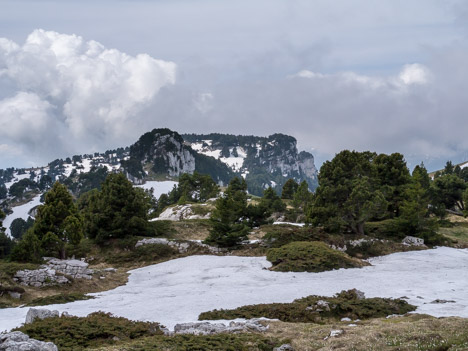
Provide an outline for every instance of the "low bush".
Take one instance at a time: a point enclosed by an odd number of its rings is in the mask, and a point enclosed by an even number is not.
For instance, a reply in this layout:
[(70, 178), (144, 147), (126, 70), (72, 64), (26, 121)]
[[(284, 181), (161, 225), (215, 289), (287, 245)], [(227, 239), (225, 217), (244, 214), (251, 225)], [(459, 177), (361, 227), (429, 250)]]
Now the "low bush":
[(133, 244), (133, 248), (125, 251), (115, 252), (109, 253), (106, 257), (106, 261), (110, 263), (116, 264), (121, 263), (144, 262), (153, 262), (173, 256), (177, 255), (178, 252), (170, 246), (162, 244), (149, 244), (143, 245), (135, 248)]
[(384, 238), (402, 239), (408, 234), (405, 234), (405, 229), (401, 227), (401, 222), (396, 219), (387, 219), (382, 221), (370, 222), (365, 222), (364, 229), (366, 234), (373, 237)]
[(12, 279), (17, 271), (26, 269), (31, 270), (37, 269), (40, 266), (37, 264), (27, 263), (9, 262), (4, 260), (0, 260), (0, 283), (9, 282), (13, 282), (13, 280)]
[(342, 268), (362, 267), (363, 263), (359, 260), (351, 257), (344, 253), (337, 250), (332, 249), (326, 244), (322, 242), (315, 241), (311, 242), (293, 242), (278, 248), (269, 249), (267, 252), (267, 258), (273, 265), (272, 270), (286, 272), (319, 272)]
[(62, 304), (80, 300), (86, 300), (95, 298), (90, 296), (80, 293), (63, 293), (54, 295), (38, 298), (31, 301), (27, 306), (43, 306), (53, 304)]
[(305, 323), (309, 322), (322, 323), (331, 320), (339, 320), (345, 317), (356, 319), (363, 319), (383, 317), (393, 314), (404, 314), (411, 311), (415, 311), (416, 307), (401, 299), (377, 298), (360, 298), (355, 290), (343, 291), (333, 297), (315, 296), (315, 295), (295, 300), (291, 303), (283, 303), (263, 304), (243, 306), (236, 309), (228, 310), (217, 310), (201, 313), (198, 320), (210, 320), (244, 318), (248, 319), (264, 317), (274, 319), (278, 319), (285, 322), (296, 322)]
[(122, 350), (131, 351), (271, 351), (275, 348), (287, 342), (288, 341), (279, 341), (273, 338), (269, 338), (258, 334), (220, 334), (218, 335), (199, 336), (193, 335), (176, 335), (171, 337), (167, 336), (156, 336), (141, 339), (126, 345)]
[(72, 316), (49, 318), (41, 320), (36, 319), (33, 323), (24, 325), (23, 327), (16, 329), (28, 335), (32, 338), (43, 341), (50, 341), (57, 345), (60, 351), (76, 351), (83, 350), (89, 347), (96, 347), (107, 344), (114, 344), (117, 340), (125, 341), (156, 334), (163, 334), (158, 323), (141, 322), (131, 321), (125, 318), (117, 317), (101, 312), (97, 312), (91, 314), (86, 317), (76, 317)]
[(342, 237), (332, 236), (324, 232), (322, 228), (312, 227), (300, 227), (282, 224), (284, 225), (271, 225), (262, 227), (262, 230), (266, 231), (266, 233), (262, 239), (270, 248), (278, 248), (292, 242), (303, 241), (322, 241), (331, 244), (339, 245), (344, 241)]

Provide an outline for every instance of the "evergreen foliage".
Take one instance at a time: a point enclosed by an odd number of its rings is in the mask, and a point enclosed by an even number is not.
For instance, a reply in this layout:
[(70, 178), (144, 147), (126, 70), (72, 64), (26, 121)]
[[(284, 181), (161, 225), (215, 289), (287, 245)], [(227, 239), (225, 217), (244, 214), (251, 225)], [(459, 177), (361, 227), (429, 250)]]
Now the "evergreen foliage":
[(12, 240), (5, 234), (3, 226), (3, 219), (5, 218), (5, 214), (0, 210), (0, 259), (7, 257), (9, 255), (13, 245)]
[(25, 222), (25, 220), (21, 218), (17, 218), (13, 220), (10, 226), (10, 232), (12, 237), (18, 240), (20, 240), (23, 235), (27, 230), (33, 226), (34, 222), (34, 220), (29, 216)]
[(387, 210), (387, 204), (392, 204), (392, 212), (398, 207), (401, 200), (400, 195), (405, 184), (405, 180), (409, 182), (409, 178), (404, 170), (405, 165), (400, 154), (379, 156), (371, 152), (360, 152), (344, 150), (338, 154), (330, 161), (324, 162), (319, 175), (319, 187), (316, 192), (313, 207), (308, 211), (309, 221), (316, 225), (321, 225), (331, 231), (348, 231), (358, 234), (364, 235), (364, 225), (368, 220), (381, 218), (387, 215), (392, 215)]
[(294, 179), (288, 179), (284, 185), (283, 186), (281, 196), (282, 199), (287, 199), (292, 200), (294, 196), (295, 193), (297, 192), (299, 185)]
[(202, 175), (195, 171), (192, 175), (188, 174), (182, 174), (179, 178), (179, 182), (174, 187), (169, 194), (161, 194), (157, 202), (156, 214), (160, 214), (166, 207), (175, 204), (185, 204), (189, 202), (205, 202), (209, 199), (217, 197), (219, 193), (219, 188), (218, 186), (209, 175)]
[(141, 189), (133, 187), (131, 182), (128, 181), (123, 173), (109, 174), (99, 190), (92, 190), (81, 203), (82, 211), (84, 219), (84, 228), (87, 235), (102, 245), (106, 240), (114, 238), (122, 238), (126, 236), (143, 235), (147, 235), (151, 233), (151, 228), (148, 223), (148, 213), (151, 203), (150, 196)]
[(209, 237), (204, 241), (209, 244), (214, 244), (223, 247), (232, 247), (238, 245), (241, 241), (246, 239), (248, 234), (247, 217), (247, 185), (244, 179), (235, 177), (230, 183), (225, 193), (216, 202), (216, 207), (211, 216), (210, 221), (212, 226)]
[(10, 186), (9, 192), (10, 196), (19, 197), (23, 196), (24, 192), (28, 190), (32, 190), (40, 188), (39, 187), (37, 183), (33, 181), (28, 178), (24, 178), (15, 183)]
[(32, 235), (34, 235), (40, 240), (42, 248), (47, 255), (57, 256), (62, 259), (66, 258), (66, 244), (77, 245), (83, 237), (82, 226), (82, 221), (72, 197), (67, 188), (62, 184), (56, 182), (50, 191), (46, 193), (44, 205), (39, 206), (34, 224), (32, 228)]

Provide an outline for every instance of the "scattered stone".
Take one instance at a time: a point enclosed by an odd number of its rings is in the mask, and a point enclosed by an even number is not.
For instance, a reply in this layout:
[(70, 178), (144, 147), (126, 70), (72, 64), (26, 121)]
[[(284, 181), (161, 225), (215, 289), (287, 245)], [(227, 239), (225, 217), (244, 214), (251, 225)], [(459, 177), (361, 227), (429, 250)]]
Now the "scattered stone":
[(143, 245), (154, 244), (167, 245), (180, 252), (180, 253), (184, 253), (188, 251), (190, 244), (187, 242), (181, 242), (170, 240), (163, 238), (146, 238), (148, 239), (143, 239), (138, 241), (135, 246), (136, 248)]
[(25, 321), (25, 324), (29, 324), (34, 322), (35, 319), (42, 319), (40, 320), (47, 318), (59, 317), (60, 315), (58, 311), (57, 310), (39, 309), (34, 308), (30, 308), (27, 313)]
[(21, 299), (22, 295), (21, 293), (14, 291), (8, 291), (9, 296), (14, 299)]
[(216, 247), (204, 244), (200, 241), (195, 240), (187, 241), (179, 241), (169, 240), (165, 238), (148, 238), (137, 241), (135, 247), (143, 246), (141, 245), (156, 244), (167, 245), (178, 251), (181, 253), (186, 253), (189, 249), (191, 245), (195, 245), (207, 249), (211, 253), (218, 253), (227, 251), (225, 249)]
[(323, 339), (326, 340), (331, 337), (337, 337), (343, 334), (344, 334), (344, 330), (331, 330), (329, 335)]
[(411, 246), (425, 246), (424, 241), (424, 239), (411, 236), (407, 236), (402, 240), (402, 244), (404, 245)]
[(16, 272), (13, 279), (17, 282), (23, 285), (38, 287), (70, 283), (69, 279), (63, 275), (71, 277), (75, 279), (92, 279), (94, 271), (88, 268), (88, 263), (78, 260), (61, 260), (53, 258), (48, 258), (49, 262), (45, 265), (41, 265), (39, 269), (33, 270), (21, 270)]
[(349, 317), (345, 317), (340, 320), (343, 322), (351, 322), (352, 321)]
[(436, 299), (429, 303), (432, 304), (441, 304), (450, 303), (454, 303), (457, 301), (451, 300), (446, 300), (440, 299)]
[(393, 314), (391, 315), (389, 315), (385, 318), (387, 319), (398, 318), (403, 317), (403, 315)]
[(267, 330), (269, 326), (264, 326), (256, 319), (252, 319), (244, 322), (231, 322), (227, 325), (220, 323), (200, 322), (194, 323), (190, 323), (176, 324), (174, 328), (174, 333), (177, 334), (208, 335), (223, 333), (257, 332), (262, 332)]
[(355, 327), (358, 325), (353, 323), (352, 324), (348, 324), (349, 327)]
[(273, 349), (273, 351), (295, 351), (295, 349), (289, 344), (284, 344), (278, 347)]
[(115, 268), (105, 268), (103, 271), (105, 272), (114, 273), (118, 270)]
[(50, 342), (44, 342), (32, 339), (27, 335), (21, 332), (15, 331), (17, 332), (4, 333), (0, 334), (0, 351), (59, 351), (56, 345)]

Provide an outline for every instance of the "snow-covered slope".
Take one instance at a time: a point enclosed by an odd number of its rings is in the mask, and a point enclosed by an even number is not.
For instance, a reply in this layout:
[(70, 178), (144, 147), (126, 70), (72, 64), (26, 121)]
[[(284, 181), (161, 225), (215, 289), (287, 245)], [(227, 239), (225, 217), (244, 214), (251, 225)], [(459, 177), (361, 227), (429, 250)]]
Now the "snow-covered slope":
[(6, 229), (6, 234), (10, 236), (11, 235), (10, 230), (10, 226), (14, 219), (19, 218), (23, 218), (21, 219), (27, 220), (30, 211), (35, 207), (41, 204), (40, 201), (40, 195), (39, 195), (35, 197), (31, 200), (31, 201), (25, 204), (18, 206), (12, 208), (13, 212), (12, 214), (7, 215), (3, 222), (3, 225)]
[[(235, 308), (243, 305), (278, 302), (290, 302), (294, 299), (311, 295), (322, 295), (329, 296), (346, 289), (356, 288), (364, 292), (367, 297), (408, 297), (408, 301), (418, 307), (416, 313), (425, 313), (435, 316), (455, 316), (468, 317), (468, 280), (466, 274), (468, 267), (468, 250), (441, 247), (436, 249), (398, 253), (370, 260), (373, 266), (356, 269), (343, 269), (319, 273), (293, 273), (275, 272), (264, 269), (271, 264), (263, 257), (209, 256), (192, 256), (142, 268), (132, 271), (127, 284), (110, 291), (94, 294), (96, 299), (75, 302), (63, 305), (51, 305), (43, 308), (54, 309), (82, 317), (94, 311), (105, 311), (134, 320), (157, 321), (171, 328), (177, 323), (196, 321), (200, 312), (223, 308)], [(10, 329), (18, 326), (22, 323), (29, 308), (20, 308), (0, 309), (0, 330)], [(443, 304), (432, 303), (435, 299), (455, 301)]]

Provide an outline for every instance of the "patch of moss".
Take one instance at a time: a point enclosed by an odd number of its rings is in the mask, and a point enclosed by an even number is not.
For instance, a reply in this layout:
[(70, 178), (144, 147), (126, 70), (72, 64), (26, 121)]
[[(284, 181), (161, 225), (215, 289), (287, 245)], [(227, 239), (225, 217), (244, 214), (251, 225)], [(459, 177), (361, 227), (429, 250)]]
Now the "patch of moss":
[(92, 299), (95, 297), (90, 296), (80, 293), (62, 293), (56, 295), (48, 296), (35, 299), (26, 305), (29, 306), (43, 306), (53, 304), (63, 304), (75, 301)]
[(342, 268), (362, 267), (364, 264), (360, 261), (350, 257), (346, 254), (337, 250), (332, 249), (323, 242), (314, 241), (312, 242), (293, 242), (278, 248), (269, 249), (267, 252), (267, 258), (273, 265), (272, 270), (286, 272), (319, 272)]
[[(359, 298), (354, 290), (350, 290), (341, 292), (333, 297), (315, 296), (315, 295), (295, 300), (291, 303), (283, 303), (263, 304), (243, 306), (236, 309), (228, 310), (217, 310), (201, 313), (198, 320), (210, 320), (244, 318), (248, 319), (264, 317), (274, 319), (278, 319), (285, 322), (322, 323), (331, 320), (340, 320), (341, 318), (348, 317), (354, 319), (364, 319), (382, 317), (394, 314), (404, 314), (411, 311), (415, 311), (416, 307), (401, 299), (375, 298)], [(327, 308), (324, 303), (318, 301), (326, 301)]]
[(86, 317), (76, 317), (72, 316), (64, 317), (47, 318), (43, 320), (35, 320), (32, 324), (27, 324), (20, 328), (16, 329), (28, 335), (32, 338), (43, 341), (50, 341), (57, 345), (59, 350), (64, 351), (75, 351), (84, 350), (90, 347), (95, 347), (107, 344), (113, 344), (119, 341), (126, 341), (146, 336), (163, 333), (158, 323), (140, 322), (133, 321), (101, 312), (97, 312), (91, 314)]

